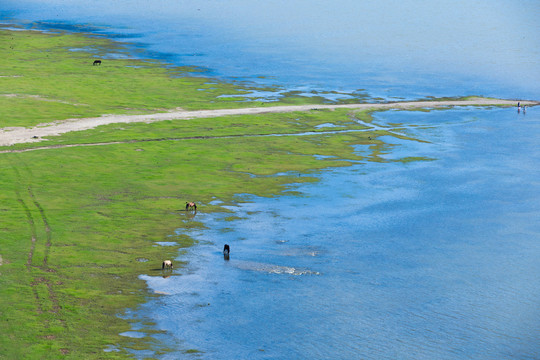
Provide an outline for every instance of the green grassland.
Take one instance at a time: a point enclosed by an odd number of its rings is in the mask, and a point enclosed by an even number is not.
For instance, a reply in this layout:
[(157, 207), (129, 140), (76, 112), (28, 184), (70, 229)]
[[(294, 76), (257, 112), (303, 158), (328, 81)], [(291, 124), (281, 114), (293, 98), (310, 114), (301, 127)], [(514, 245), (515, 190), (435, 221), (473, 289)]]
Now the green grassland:
[[(202, 77), (188, 76), (197, 70), (189, 67), (177, 67), (154, 61), (138, 60), (130, 57), (124, 45), (102, 38), (63, 33), (51, 34), (32, 31), (0, 31), (0, 50), (2, 54), (0, 61), (0, 112), (1, 126), (31, 126), (41, 123), (70, 118), (99, 116), (103, 114), (128, 114), (166, 111), (180, 107), (187, 110), (244, 107), (251, 105), (240, 95), (250, 93), (252, 89), (235, 84)], [(293, 95), (282, 99), (282, 103), (321, 103), (320, 97), (308, 98)], [(93, 61), (98, 58), (103, 59), (102, 65), (93, 67)], [(111, 60), (105, 59), (112, 54), (119, 59)]]
[[(51, 138), (44, 142), (1, 148), (12, 152), (0, 153), (0, 211), (2, 215), (0, 236), (0, 359), (119, 359), (132, 357), (126, 349), (151, 349), (164, 353), (168, 349), (149, 337), (131, 338), (118, 335), (131, 329), (130, 321), (120, 317), (126, 309), (133, 308), (153, 296), (138, 277), (142, 273), (161, 277), (160, 262), (166, 258), (174, 259), (194, 242), (181, 231), (212, 225), (199, 222), (196, 214), (182, 210), (186, 201), (197, 201), (199, 212), (229, 211), (213, 202), (220, 199), (222, 205), (240, 201), (236, 194), (247, 193), (270, 197), (291, 189), (290, 184), (315, 181), (317, 171), (330, 167), (347, 166), (354, 162), (385, 161), (381, 154), (390, 150), (378, 136), (392, 134), (386, 131), (369, 131), (355, 120), (371, 121), (369, 113), (337, 110), (155, 122), (151, 124), (113, 124)], [(248, 87), (190, 75), (193, 69), (167, 67), (158, 62), (128, 59), (105, 60), (101, 66), (92, 66), (93, 56), (124, 51), (123, 46), (105, 39), (74, 34), (47, 34), (31, 31), (0, 31), (0, 45), (3, 55), (0, 62), (0, 127), (27, 126), (64, 119), (118, 113), (147, 113), (177, 108), (202, 109), (255, 106), (243, 99), (219, 96), (223, 94), (240, 94), (250, 91)], [(283, 103), (308, 103), (316, 100), (294, 96), (282, 99)], [(156, 246), (156, 241), (175, 241), (177, 246)], [(107, 346), (120, 350), (105, 353)], [(364, 145), (360, 153), (353, 145)]]

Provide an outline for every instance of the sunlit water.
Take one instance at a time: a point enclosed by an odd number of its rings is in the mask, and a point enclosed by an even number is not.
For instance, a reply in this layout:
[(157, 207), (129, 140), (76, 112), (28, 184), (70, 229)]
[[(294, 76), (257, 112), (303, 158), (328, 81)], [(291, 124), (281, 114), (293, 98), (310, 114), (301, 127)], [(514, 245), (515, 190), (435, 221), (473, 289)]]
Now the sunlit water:
[[(227, 359), (540, 359), (540, 222), (540, 109), (530, 108), (525, 115), (513, 109), (484, 109), (466, 108), (425, 113), (388, 111), (376, 114), (375, 126), (404, 123), (405, 133), (429, 143), (387, 137), (379, 138), (387, 143), (384, 163), (363, 162), (351, 167), (321, 172), (321, 182), (292, 188), (303, 196), (284, 194), (271, 199), (239, 194), (243, 204), (230, 208), (244, 220), (227, 221), (229, 215), (211, 216), (200, 211), (196, 216), (209, 230), (189, 234), (200, 242), (177, 259), (189, 264), (165, 279), (155, 270), (141, 276), (152, 290), (166, 294), (128, 313), (127, 317), (140, 321), (124, 336), (140, 337), (155, 329), (165, 332), (154, 336), (172, 350), (164, 355), (151, 351), (132, 351), (137, 357)], [(225, 1), (70, 1), (4, 0), (2, 20), (42, 28), (88, 24), (88, 29), (135, 42), (140, 56), (151, 56), (179, 64), (206, 67), (208, 75), (276, 84), (288, 89), (352, 92), (361, 88), (372, 97), (412, 98), (477, 94), (510, 98), (538, 98), (540, 79), (539, 2), (531, 1), (454, 1), (423, 2), (419, 1)], [(225, 261), (220, 251), (225, 243), (231, 244), (231, 260)], [(389, 162), (407, 157), (428, 157), (434, 161)], [(168, 238), (157, 246), (171, 245)], [(359, 154), (370, 150), (358, 146)], [(194, 348), (202, 353), (185, 353)]]

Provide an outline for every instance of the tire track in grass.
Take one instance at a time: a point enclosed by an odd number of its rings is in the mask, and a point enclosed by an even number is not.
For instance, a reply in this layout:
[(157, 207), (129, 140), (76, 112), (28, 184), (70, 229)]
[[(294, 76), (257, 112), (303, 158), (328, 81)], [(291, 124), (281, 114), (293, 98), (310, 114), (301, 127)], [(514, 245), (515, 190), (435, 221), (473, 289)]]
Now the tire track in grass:
[[(61, 308), (58, 299), (53, 283), (46, 273), (56, 272), (57, 271), (49, 266), (49, 261), (50, 249), (52, 245), (52, 232), (43, 207), (38, 200), (31, 186), (18, 168), (23, 168), (32, 179), (33, 174), (26, 164), (19, 158), (16, 166), (12, 161), (11, 165), (16, 177), (18, 186), (25, 188), (30, 201), (25, 201), (19, 188), (15, 189), (17, 199), (24, 211), (30, 228), (31, 236), (31, 247), (26, 264), (27, 271), (31, 278), (30, 285), (32, 289), (37, 306), (37, 312), (40, 314), (47, 312), (55, 314), (55, 317), (63, 327), (66, 327), (64, 320), (57, 317)], [(37, 210), (45, 231), (46, 237), (45, 243), (38, 241), (38, 226), (32, 214), (32, 206)], [(35, 264), (35, 254), (37, 247), (44, 246), (44, 254), (42, 264)], [(51, 327), (51, 320), (46, 318), (44, 326), (47, 329)], [(41, 286), (45, 287), (46, 291), (38, 292)], [(45, 311), (46, 303), (50, 304), (49, 308)], [(40, 274), (36, 274), (37, 271), (45, 272)]]
[(34, 221), (30, 210), (20, 195), (20, 191), (16, 191), (18, 198), (17, 199), (24, 211), (27, 219), (27, 221), (30, 227), (31, 235), (31, 246), (29, 251), (27, 260), (26, 264), (27, 270), (31, 267), (37, 240), (37, 236)]
[[(46, 272), (55, 272), (57, 271), (49, 266), (49, 260), (50, 250), (52, 246), (52, 231), (44, 209), (40, 202), (38, 200), (30, 184), (29, 183), (26, 187), (31, 200), (38, 211), (45, 231), (46, 237), (42, 269)], [(58, 297), (54, 288), (53, 284), (49, 278), (44, 278), (43, 282), (47, 288), (49, 299), (52, 305), (50, 312), (56, 314), (58, 314), (61, 308), (59, 304)], [(19, 162), (32, 179), (34, 176), (31, 170), (23, 160)], [(64, 328), (66, 327), (64, 319), (58, 319)]]
[(46, 236), (45, 251), (43, 262), (43, 266), (47, 271), (51, 271), (48, 265), (48, 261), (51, 245), (52, 247), (52, 238), (51, 229), (43, 208), (39, 202), (37, 201), (32, 189), (29, 185), (27, 188), (29, 195), (32, 200), (34, 205), (38, 210), (45, 229)]
[[(24, 212), (30, 231), (31, 244), (27, 259), (25, 264), (26, 270), (32, 279), (32, 263), (34, 255), (36, 245), (37, 241), (37, 232), (34, 220), (30, 209), (27, 205), (22, 196), (18, 188), (15, 188), (15, 192), (17, 200)], [(32, 291), (36, 304), (38, 314), (44, 313), (37, 289), (37, 284), (35, 277), (30, 283)], [(17, 179), (17, 184), (21, 184), (21, 177), (20, 173), (16, 167), (12, 162), (11, 165)]]
[[(26, 263), (27, 270), (29, 270), (32, 265), (33, 258), (35, 250), (37, 239), (37, 233), (35, 223), (29, 207), (27, 205), (23, 198), (22, 199), (21, 193), (18, 188), (15, 188), (15, 192), (17, 201), (21, 206), (25, 214), (27, 221), (29, 225), (31, 238), (31, 244)], [(11, 166), (15, 174), (17, 179), (17, 183), (21, 183), (21, 177), (20, 173), (12, 162)]]
[[(37, 209), (46, 234), (46, 241), (44, 245), (45, 249), (44, 248), (43, 269), (46, 271), (55, 271), (48, 267), (48, 261), (51, 245), (52, 247), (52, 234), (50, 225), (45, 213), (43, 206), (39, 203), (36, 197), (31, 185), (27, 184), (25, 187), (29, 197), (31, 201), (35, 207)], [(31, 170), (23, 160), (19, 160), (18, 164), (27, 172), (30, 178), (33, 178), (34, 176)], [(19, 178), (19, 183), (22, 183), (22, 177), (19, 171), (17, 169), (18, 180)], [(35, 224), (34, 226), (34, 232), (36, 229)]]

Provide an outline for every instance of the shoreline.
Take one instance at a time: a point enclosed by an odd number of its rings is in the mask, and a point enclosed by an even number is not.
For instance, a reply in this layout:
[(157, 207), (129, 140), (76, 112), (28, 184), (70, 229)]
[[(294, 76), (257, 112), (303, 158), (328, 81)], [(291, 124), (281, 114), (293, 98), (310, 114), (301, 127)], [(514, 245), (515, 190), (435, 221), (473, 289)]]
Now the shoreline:
[[(104, 115), (100, 117), (61, 120), (50, 123), (42, 124), (29, 128), (18, 127), (14, 128), (0, 128), (0, 146), (9, 146), (24, 143), (32, 143), (44, 141), (43, 137), (58, 136), (65, 133), (92, 129), (102, 125), (117, 123), (135, 123), (140, 122), (149, 123), (168, 120), (186, 120), (200, 118), (211, 118), (235, 115), (251, 115), (269, 113), (282, 113), (300, 111), (344, 109), (359, 110), (400, 110), (420, 108), (431, 108), (465, 106), (515, 106), (518, 100), (479, 98), (460, 100), (407, 101), (403, 102), (373, 103), (346, 104), (298, 105), (286, 105), (263, 107), (242, 108), (188, 111), (184, 110), (175, 110), (170, 112), (139, 115)], [(523, 105), (532, 106), (540, 105), (540, 101), (529, 101), (519, 100)]]

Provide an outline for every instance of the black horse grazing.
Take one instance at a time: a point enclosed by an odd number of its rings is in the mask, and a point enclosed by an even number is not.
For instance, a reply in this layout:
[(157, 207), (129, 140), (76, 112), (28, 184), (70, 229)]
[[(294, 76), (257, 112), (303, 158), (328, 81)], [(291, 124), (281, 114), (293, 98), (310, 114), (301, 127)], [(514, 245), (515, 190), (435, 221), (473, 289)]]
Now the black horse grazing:
[(224, 247), (223, 252), (224, 258), (225, 260), (229, 260), (230, 248), (228, 244), (225, 244)]
[(93, 62), (93, 66), (97, 65), (101, 65), (101, 60), (96, 60)]
[(186, 211), (188, 211), (190, 209), (194, 209), (196, 212), (197, 208), (197, 207), (195, 203), (193, 202), (186, 202)]
[(170, 260), (165, 260), (164, 262), (163, 260), (162, 266), (162, 270), (166, 268), (168, 269), (172, 269), (173, 267), (172, 261)]

